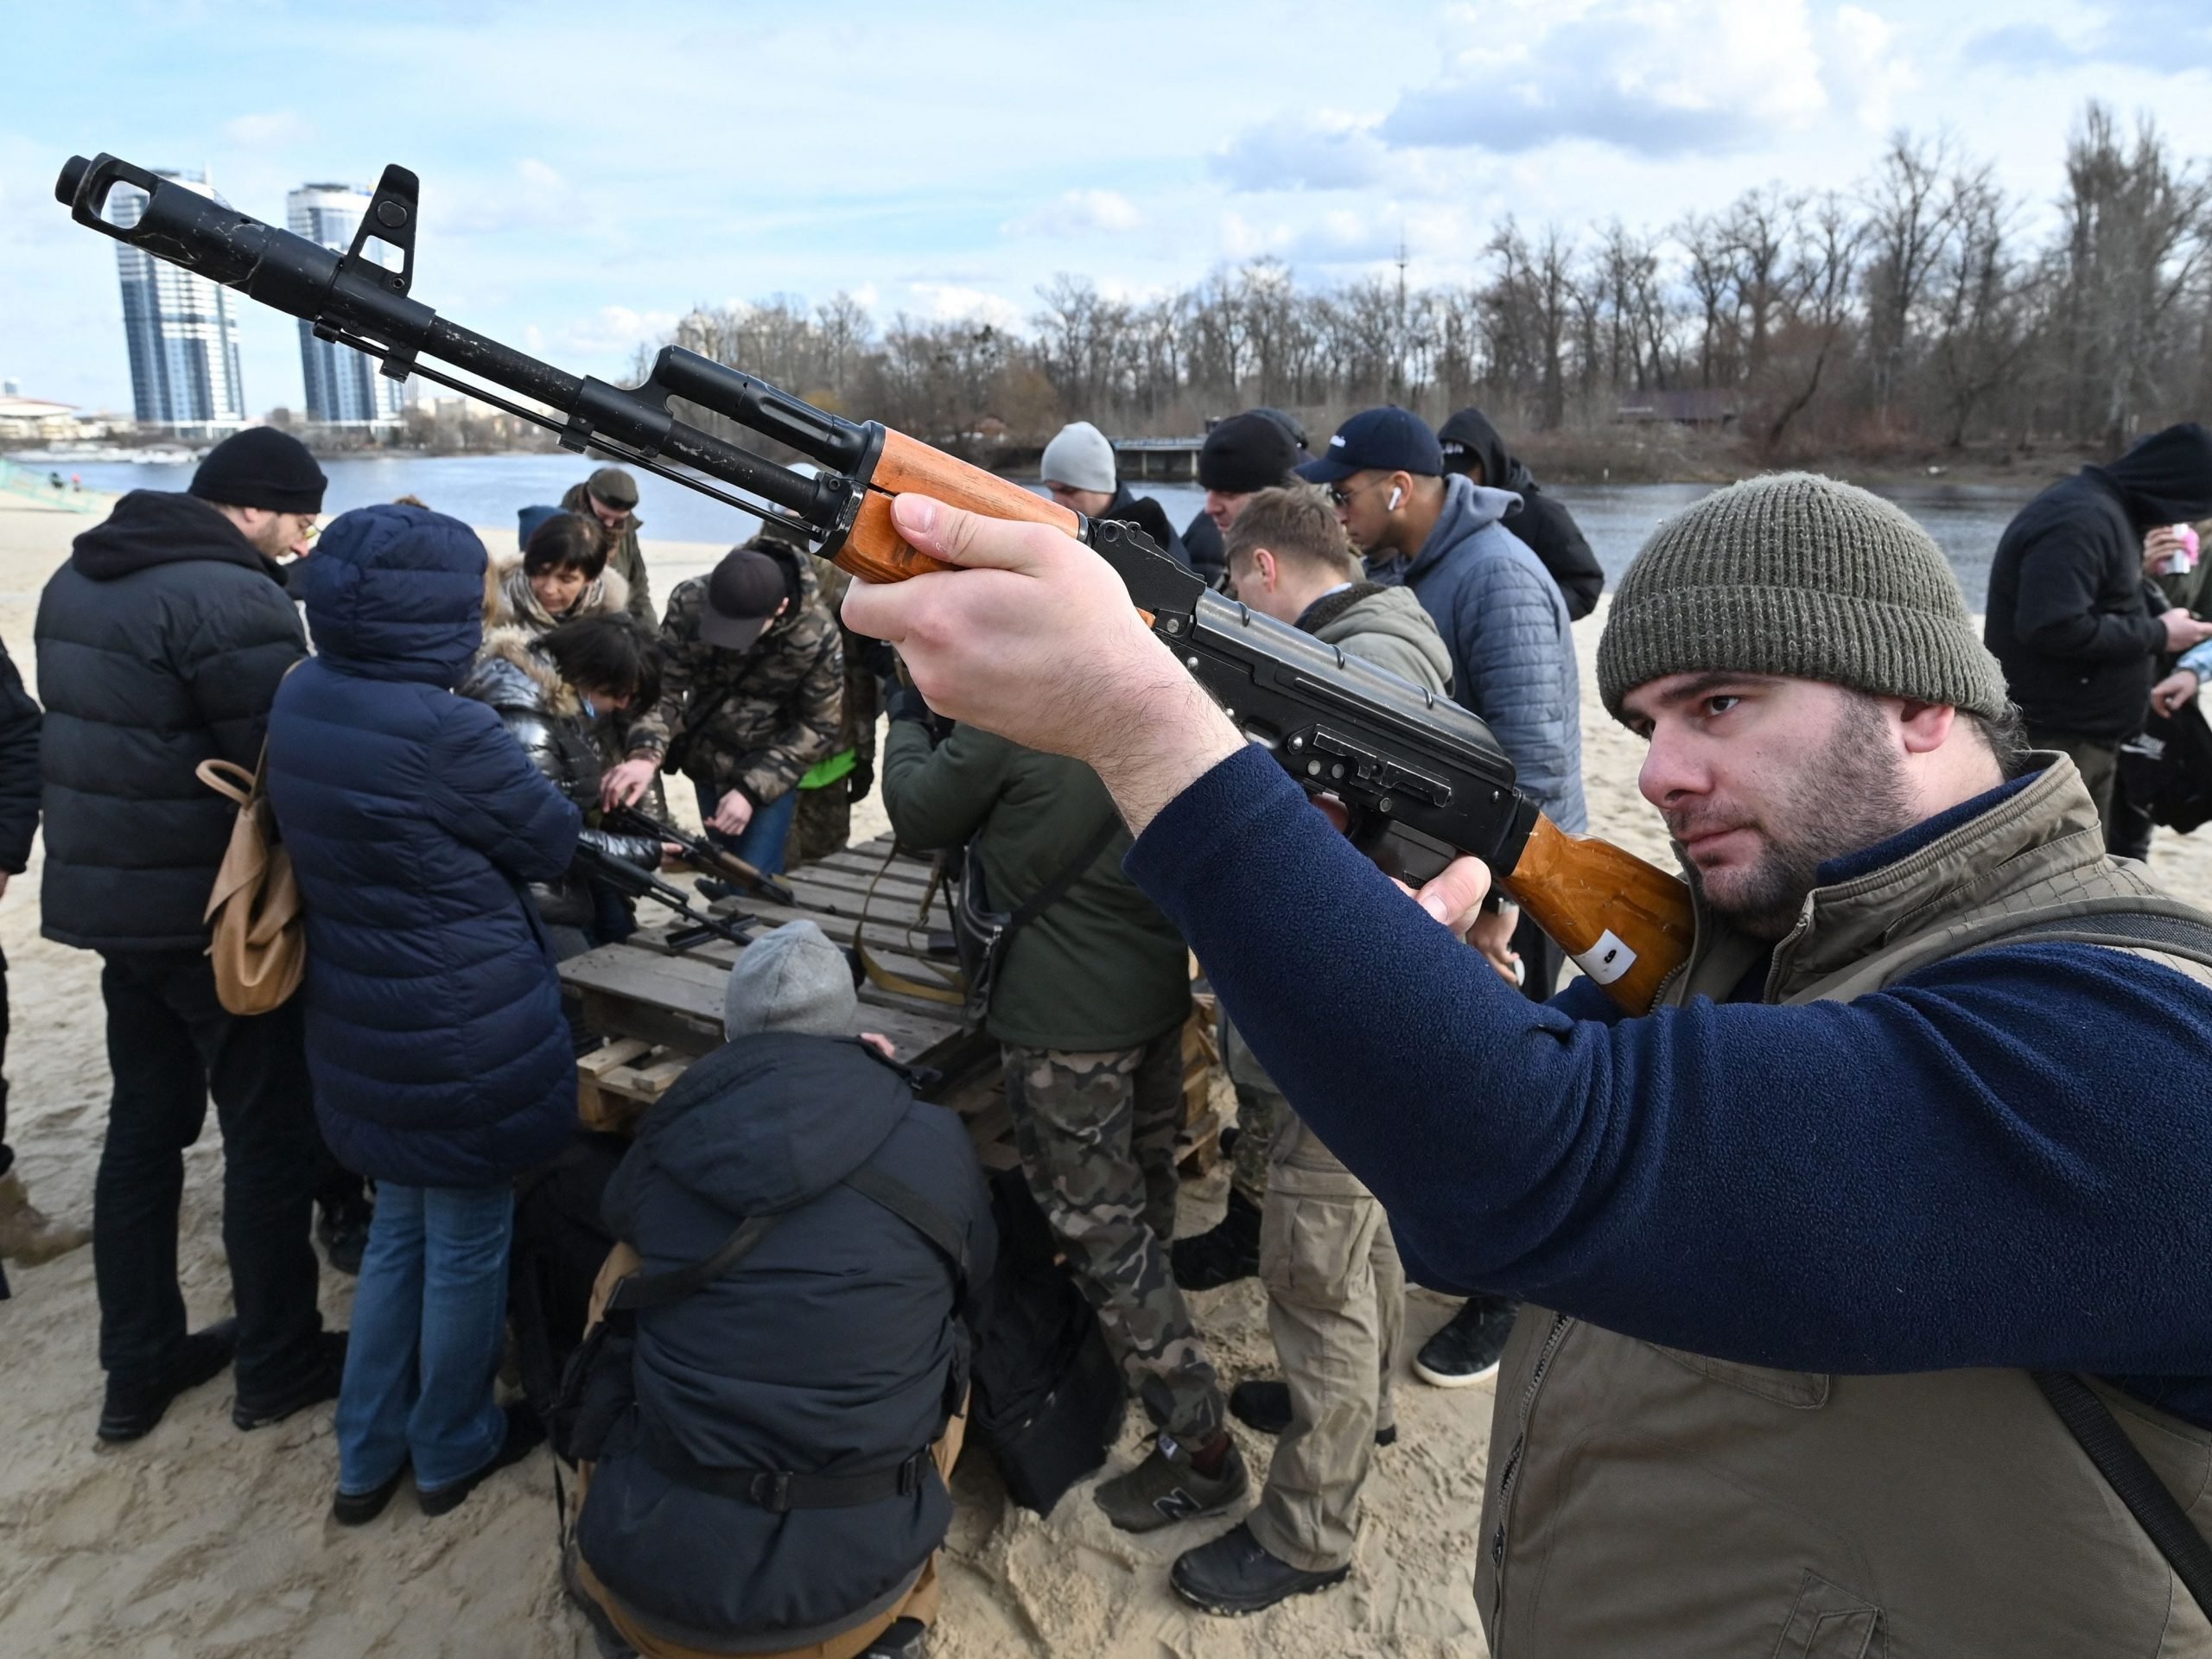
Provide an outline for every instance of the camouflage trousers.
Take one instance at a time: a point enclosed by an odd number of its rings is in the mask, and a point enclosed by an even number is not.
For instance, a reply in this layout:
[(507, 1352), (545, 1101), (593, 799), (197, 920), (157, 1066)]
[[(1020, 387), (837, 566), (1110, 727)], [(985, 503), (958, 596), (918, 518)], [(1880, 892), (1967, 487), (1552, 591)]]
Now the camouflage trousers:
[(1173, 1154), (1184, 1109), (1179, 1027), (1141, 1047), (1094, 1053), (1006, 1046), (1004, 1055), (1007, 1094), (1024, 1174), (1138, 1400), (1177, 1440), (1195, 1443), (1211, 1437), (1224, 1421), (1216, 1372), (1170, 1271), (1167, 1244), (1174, 1231), (1178, 1185)]
[(849, 842), (852, 804), (848, 780), (840, 779), (818, 788), (800, 791), (785, 855), (785, 869), (824, 858), (844, 849)]
[(1262, 1208), (1268, 1190), (1271, 1152), (1288, 1109), (1287, 1103), (1250, 1052), (1232, 1023), (1224, 1015), (1220, 1024), (1221, 1051), (1236, 1096), (1236, 1138), (1231, 1154), (1231, 1188), (1257, 1208)]

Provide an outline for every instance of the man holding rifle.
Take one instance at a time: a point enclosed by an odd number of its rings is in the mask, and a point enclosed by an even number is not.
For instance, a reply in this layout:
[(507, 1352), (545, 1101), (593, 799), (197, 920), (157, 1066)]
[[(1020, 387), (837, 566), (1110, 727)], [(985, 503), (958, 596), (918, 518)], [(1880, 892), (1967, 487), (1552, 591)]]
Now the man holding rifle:
[[(850, 593), (845, 620), (894, 644), (939, 711), (1090, 764), (1138, 834), (1128, 868), (1196, 948), (1250, 1046), (1317, 1133), (1380, 1197), (1417, 1276), (1528, 1299), (1502, 1372), (1481, 1528), (1477, 1596), (1493, 1653), (2212, 1652), (2212, 1630), (2185, 1584), (2202, 1539), (2180, 1511), (2212, 1478), (2212, 1299), (2197, 1266), (2212, 1249), (2212, 1141), (2192, 1078), (2212, 1064), (2212, 925), (2102, 853), (2095, 810), (2069, 760), (2025, 750), (2000, 677), (1935, 544), (1899, 512), (1848, 486), (1787, 474), (1720, 491), (1659, 531), (1623, 582), (1599, 650), (1605, 706), (1650, 743), (1640, 784), (1675, 839), (1700, 902), (1697, 949), (1647, 1017), (1626, 1018), (1585, 981), (1544, 1006), (1522, 1000), (1461, 942), (1491, 880), (1461, 859), (1409, 902), (1332, 830), (1274, 760), (1255, 750), (1136, 616), (1112, 570), (1057, 531), (978, 518), (911, 493), (893, 511), (909, 543), (965, 569)], [(2121, 1423), (2094, 1462), (2075, 1434)]]

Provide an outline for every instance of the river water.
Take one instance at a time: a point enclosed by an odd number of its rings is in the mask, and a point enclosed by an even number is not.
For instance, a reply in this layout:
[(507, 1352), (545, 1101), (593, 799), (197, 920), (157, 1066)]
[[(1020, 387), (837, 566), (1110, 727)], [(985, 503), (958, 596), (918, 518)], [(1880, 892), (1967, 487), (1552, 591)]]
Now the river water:
[[(321, 462), (330, 482), (325, 506), (330, 514), (411, 493), (437, 509), (478, 525), (512, 525), (518, 507), (553, 501), (589, 471), (589, 462), (562, 453), (453, 457), (395, 455), (335, 458)], [(1990, 558), (2005, 525), (2037, 486), (2028, 480), (2017, 486), (1948, 483), (1931, 480), (1881, 490), (1923, 524), (1953, 563), (1970, 605), (1979, 611), (1986, 598)], [(1570, 507), (1612, 582), (1656, 525), (1710, 492), (1710, 485), (1567, 486), (1548, 493)], [(639, 473), (639, 514), (648, 559), (655, 539), (731, 545), (753, 533), (752, 516), (653, 475)], [(63, 475), (77, 474), (87, 490), (185, 489), (191, 467), (101, 463), (60, 463)], [(1154, 482), (1142, 490), (1160, 499), (1179, 527), (1200, 509), (1204, 495), (1193, 486)], [(689, 574), (696, 561), (686, 557), (656, 573), (670, 579)]]

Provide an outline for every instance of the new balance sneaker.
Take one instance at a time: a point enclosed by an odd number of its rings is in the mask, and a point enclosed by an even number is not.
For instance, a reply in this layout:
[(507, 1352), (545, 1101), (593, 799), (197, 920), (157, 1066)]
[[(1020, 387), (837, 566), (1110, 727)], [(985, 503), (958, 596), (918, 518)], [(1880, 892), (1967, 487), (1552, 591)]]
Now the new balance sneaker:
[(1226, 1534), (1179, 1557), (1171, 1569), (1170, 1584), (1179, 1596), (1207, 1612), (1236, 1617), (1262, 1611), (1293, 1596), (1319, 1592), (1344, 1582), (1349, 1575), (1349, 1564), (1320, 1572), (1300, 1569), (1268, 1552), (1254, 1537), (1248, 1524), (1241, 1522)]
[(1216, 1474), (1205, 1475), (1194, 1465), (1191, 1452), (1162, 1431), (1149, 1455), (1130, 1470), (1099, 1484), (1093, 1498), (1116, 1529), (1135, 1533), (1147, 1533), (1179, 1522), (1220, 1513), (1243, 1497), (1249, 1490), (1249, 1475), (1235, 1443), (1222, 1431), (1227, 1446)]
[(1415, 1375), (1431, 1385), (1446, 1389), (1467, 1387), (1495, 1373), (1513, 1325), (1518, 1304), (1502, 1299), (1478, 1296), (1471, 1299), (1421, 1348), (1413, 1365)]

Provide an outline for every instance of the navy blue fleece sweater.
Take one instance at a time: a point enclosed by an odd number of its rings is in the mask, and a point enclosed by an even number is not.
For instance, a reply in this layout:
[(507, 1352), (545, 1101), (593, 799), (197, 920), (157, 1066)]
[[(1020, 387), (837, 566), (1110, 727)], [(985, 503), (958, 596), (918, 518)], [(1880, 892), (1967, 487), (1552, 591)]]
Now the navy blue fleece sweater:
[(1721, 1358), (1806, 1370), (1874, 1374), (1994, 1365), (2094, 1371), (2195, 1422), (2212, 1423), (2212, 991), (2163, 965), (2096, 946), (2009, 946), (1930, 968), (1851, 1003), (1694, 1005), (1630, 1020), (1585, 982), (1544, 1006), (1526, 1002), (1337, 836), (1273, 760), (1249, 749), (1224, 761), (1171, 803), (1134, 846), (1126, 868), (1186, 936), (1256, 1056), (1322, 1139), (1382, 1198), (1415, 1278), (1522, 1296), (1624, 1333)]

